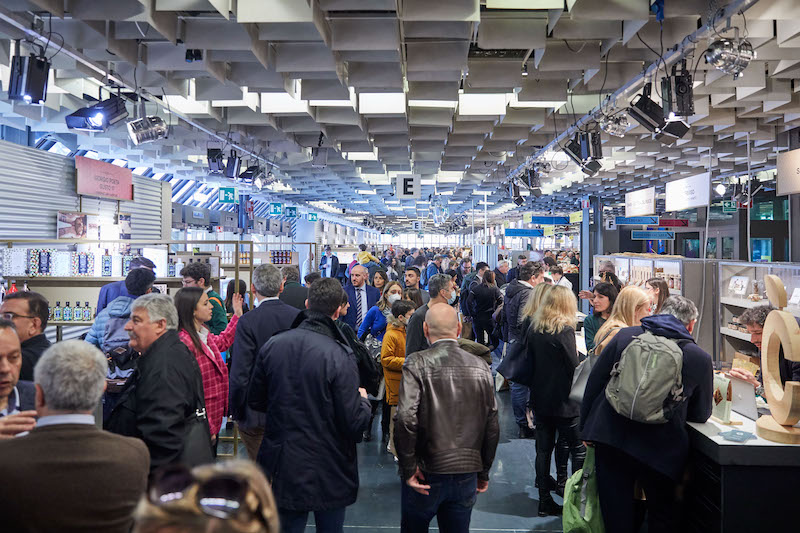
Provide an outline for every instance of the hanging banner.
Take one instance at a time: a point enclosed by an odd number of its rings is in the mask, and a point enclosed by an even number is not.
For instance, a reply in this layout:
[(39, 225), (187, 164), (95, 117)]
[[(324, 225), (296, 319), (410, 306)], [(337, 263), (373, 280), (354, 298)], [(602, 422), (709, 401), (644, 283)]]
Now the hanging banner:
[(635, 230), (631, 232), (631, 240), (675, 240), (675, 231), (657, 230)]
[(540, 237), (544, 236), (543, 229), (524, 229), (506, 228), (504, 231), (504, 235), (507, 237)]
[(669, 219), (659, 218), (658, 226), (667, 227), (689, 227), (689, 219)]
[(570, 223), (570, 218), (562, 216), (531, 216), (524, 222), (540, 225), (566, 225)]
[(791, 194), (795, 194), (800, 192), (800, 148), (786, 152), (778, 153), (777, 158), (776, 195), (781, 196)]
[(396, 179), (396, 198), (402, 199), (421, 198), (421, 176), (418, 174), (399, 174)]
[(659, 222), (659, 217), (655, 216), (632, 217), (628, 217), (617, 216), (615, 219), (615, 225), (657, 225)]
[(570, 224), (579, 223), (583, 221), (583, 211), (579, 211), (571, 213), (570, 212), (569, 218), (569, 222)]
[(708, 172), (666, 183), (666, 212), (672, 212), (699, 207), (704, 207), (709, 205), (710, 195), (710, 176)]
[(644, 189), (627, 193), (625, 194), (625, 213), (626, 217), (631, 217), (649, 215), (654, 215), (656, 210), (655, 195), (655, 187), (651, 187)]
[(548, 226), (544, 228), (543, 229), (543, 236), (547, 237), (548, 236), (552, 236), (555, 234), (555, 230), (554, 226)]
[(132, 170), (102, 161), (76, 155), (75, 160), (77, 183), (77, 194), (81, 195), (127, 201), (133, 200)]

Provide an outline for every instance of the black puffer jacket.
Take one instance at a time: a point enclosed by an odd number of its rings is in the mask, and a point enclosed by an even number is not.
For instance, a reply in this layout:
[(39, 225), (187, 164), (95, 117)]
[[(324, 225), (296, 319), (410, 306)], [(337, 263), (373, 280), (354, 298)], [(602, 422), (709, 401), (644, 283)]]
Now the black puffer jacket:
[(523, 332), (520, 327), (520, 314), (533, 290), (531, 287), (522, 284), (519, 280), (515, 279), (506, 288), (503, 314), (504, 318), (503, 335), (504, 342), (519, 341)]
[(177, 331), (169, 330), (156, 340), (137, 360), (137, 366), (112, 412), (105, 429), (117, 434), (141, 439), (147, 446), (151, 456), (150, 465), (151, 471), (161, 466), (177, 462), (183, 451), (187, 420), (191, 419), (196, 409), (205, 407), (202, 377), (197, 361), (179, 337)]
[(332, 319), (318, 312), (307, 310), (298, 315), (290, 330), (278, 334), (271, 338), (259, 352), (248, 395), (249, 406), (254, 410), (266, 413), (266, 426), (257, 461), (270, 481), (278, 507), (298, 511), (315, 511), (335, 509), (350, 505), (356, 501), (359, 484), (357, 462), (356, 443), (368, 426), (371, 410), (369, 402), (358, 394), (359, 376), (354, 355)]

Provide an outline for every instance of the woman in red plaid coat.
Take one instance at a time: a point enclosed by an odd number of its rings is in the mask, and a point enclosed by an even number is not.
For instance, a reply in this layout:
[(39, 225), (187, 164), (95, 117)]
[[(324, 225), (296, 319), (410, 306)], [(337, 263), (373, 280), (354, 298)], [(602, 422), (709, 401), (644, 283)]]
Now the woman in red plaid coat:
[(223, 417), (227, 415), (229, 386), (227, 367), (221, 356), (221, 351), (226, 351), (232, 346), (238, 321), (243, 312), (243, 296), (234, 293), (232, 303), (234, 314), (226, 329), (218, 335), (212, 334), (204, 325), (211, 317), (213, 308), (206, 292), (199, 287), (186, 287), (177, 292), (174, 299), (178, 314), (180, 339), (194, 355), (200, 368), (204, 390), (205, 404), (211, 433), (214, 444), (220, 431)]

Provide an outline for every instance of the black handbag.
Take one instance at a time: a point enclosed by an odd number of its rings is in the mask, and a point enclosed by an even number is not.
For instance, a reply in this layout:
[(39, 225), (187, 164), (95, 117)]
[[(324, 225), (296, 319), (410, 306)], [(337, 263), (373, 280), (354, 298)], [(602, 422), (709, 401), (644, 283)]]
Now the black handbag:
[(200, 407), (196, 409), (186, 422), (185, 433), (183, 443), (184, 445), (181, 454), (179, 462), (190, 468), (200, 465), (214, 462), (214, 458), (209, 425), (205, 407), (204, 408), (202, 398), (199, 402)]
[(532, 386), (534, 377), (534, 369), (533, 360), (528, 353), (527, 330), (520, 340), (508, 343), (506, 347), (506, 353), (500, 364), (497, 368), (497, 372), (510, 381), (527, 386)]

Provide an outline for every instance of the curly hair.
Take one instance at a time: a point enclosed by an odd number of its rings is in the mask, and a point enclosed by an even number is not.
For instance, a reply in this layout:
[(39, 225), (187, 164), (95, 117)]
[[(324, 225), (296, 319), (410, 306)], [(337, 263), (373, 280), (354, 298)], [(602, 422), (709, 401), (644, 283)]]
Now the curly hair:
[(770, 312), (776, 309), (770, 305), (763, 305), (748, 309), (739, 316), (739, 323), (743, 325), (758, 326), (763, 327)]

